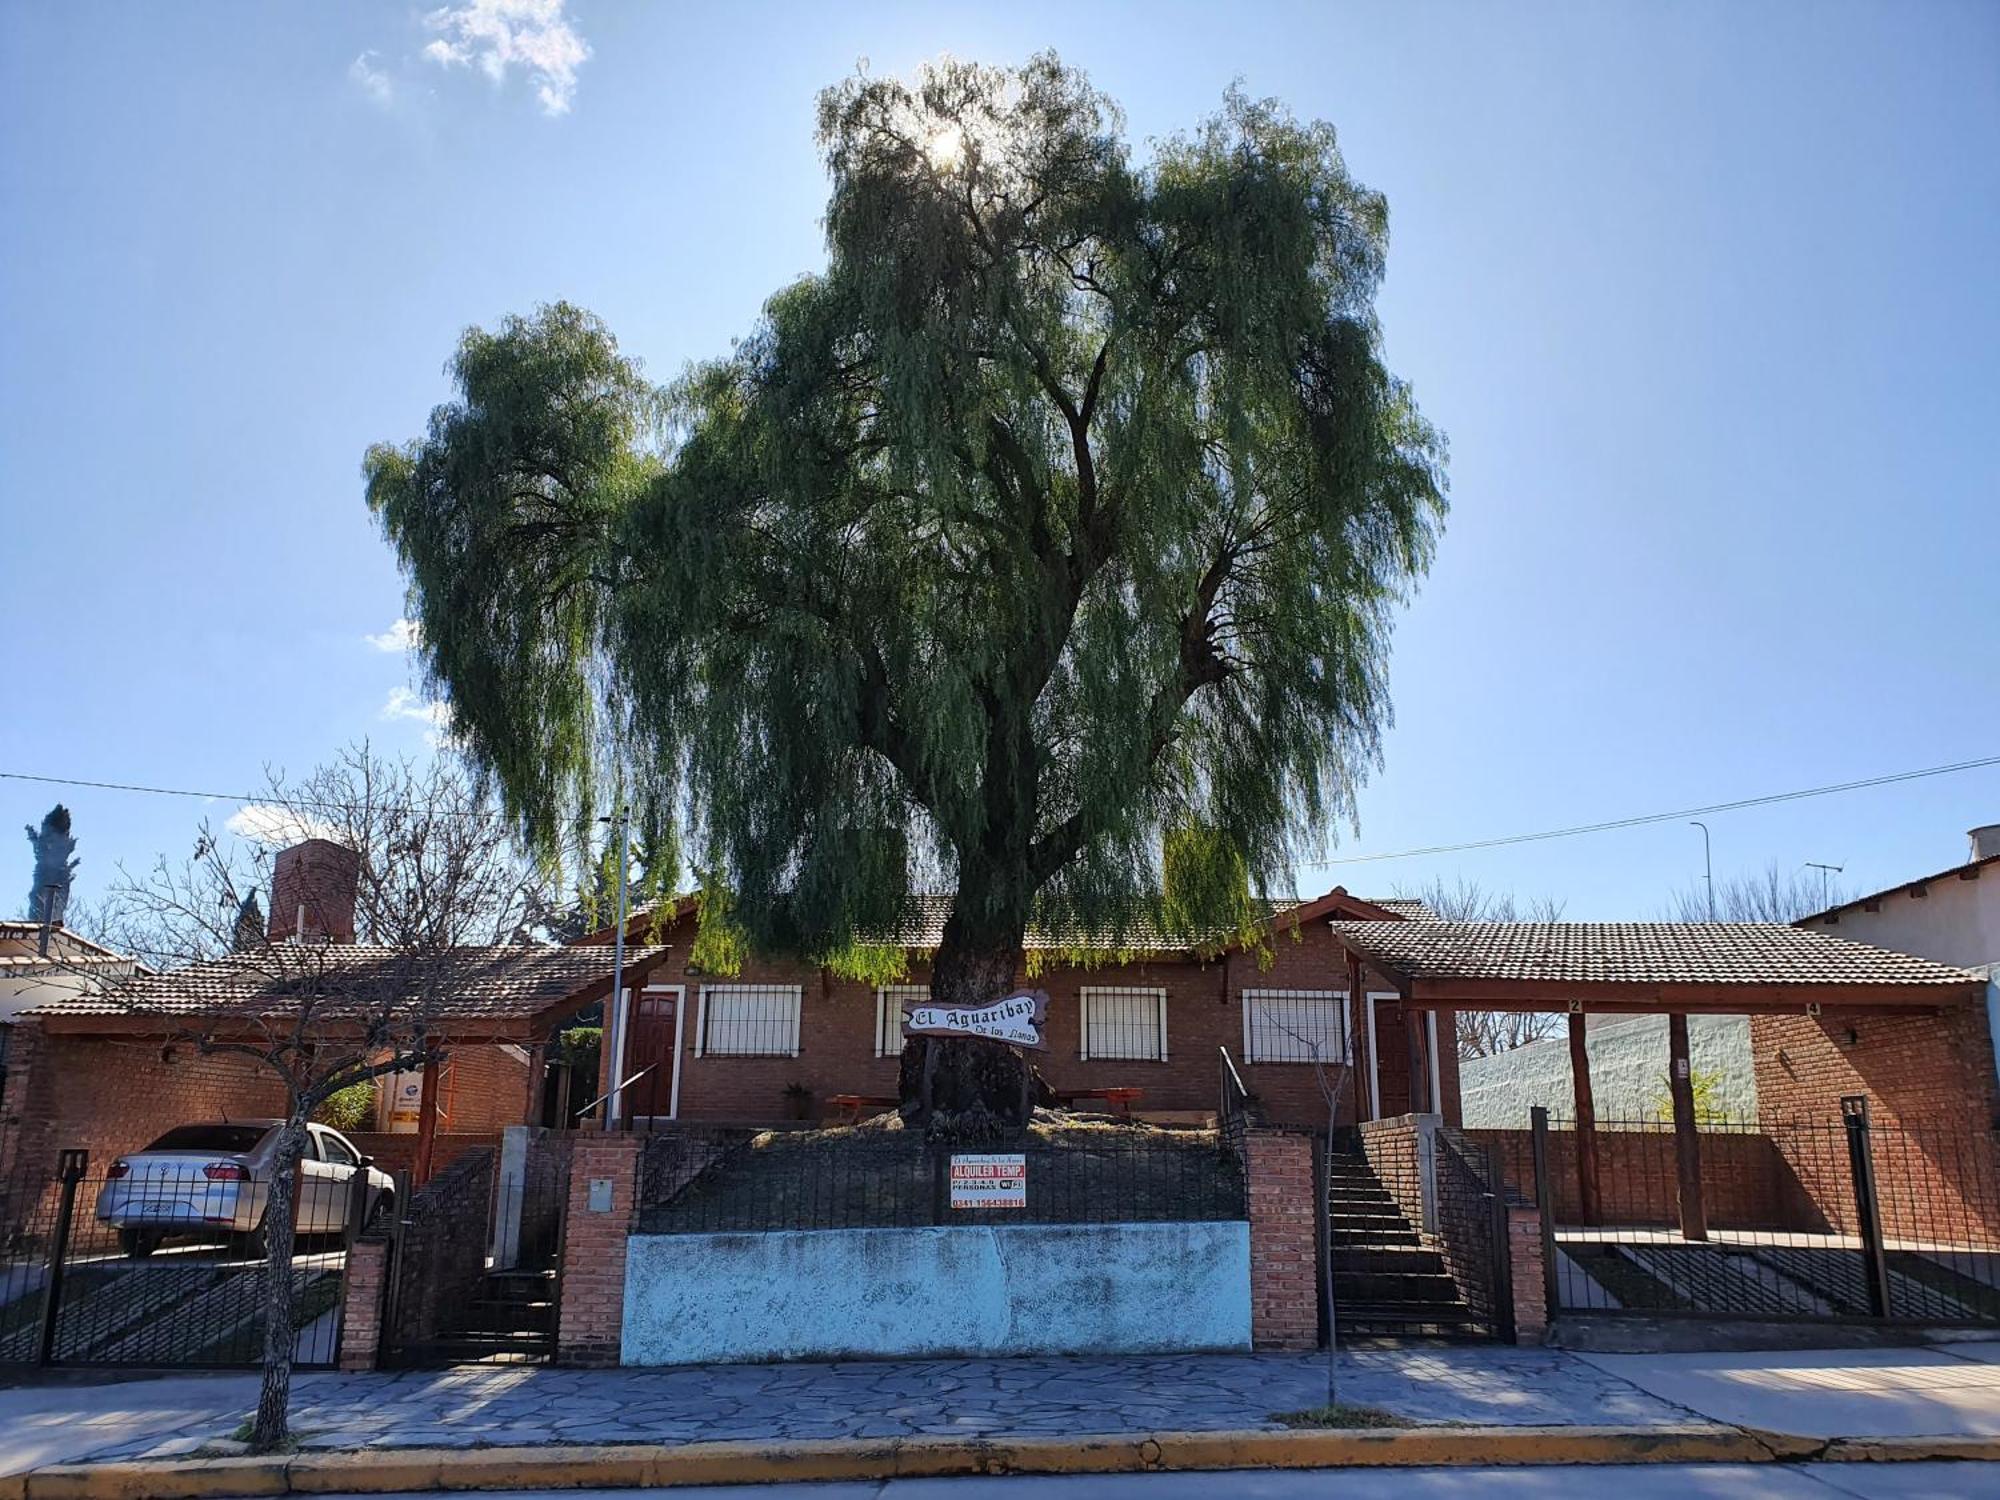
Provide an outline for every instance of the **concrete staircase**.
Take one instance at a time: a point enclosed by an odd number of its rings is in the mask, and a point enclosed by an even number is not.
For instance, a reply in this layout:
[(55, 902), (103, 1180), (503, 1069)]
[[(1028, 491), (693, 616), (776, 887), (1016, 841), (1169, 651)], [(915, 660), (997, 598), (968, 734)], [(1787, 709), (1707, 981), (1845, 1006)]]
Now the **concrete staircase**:
[(1488, 1332), (1462, 1298), (1436, 1250), (1428, 1248), (1362, 1154), (1330, 1154), (1327, 1169), (1334, 1295), (1340, 1340), (1413, 1337), (1450, 1339), (1482, 1337)]

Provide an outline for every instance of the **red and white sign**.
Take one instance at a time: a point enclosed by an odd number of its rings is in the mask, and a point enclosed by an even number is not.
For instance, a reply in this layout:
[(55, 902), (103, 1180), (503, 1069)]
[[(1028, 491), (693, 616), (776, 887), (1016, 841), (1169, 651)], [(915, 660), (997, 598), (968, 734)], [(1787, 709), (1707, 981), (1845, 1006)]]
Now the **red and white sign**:
[(1026, 1171), (1025, 1154), (954, 1154), (950, 1161), (950, 1208), (955, 1209), (998, 1208), (1026, 1208)]

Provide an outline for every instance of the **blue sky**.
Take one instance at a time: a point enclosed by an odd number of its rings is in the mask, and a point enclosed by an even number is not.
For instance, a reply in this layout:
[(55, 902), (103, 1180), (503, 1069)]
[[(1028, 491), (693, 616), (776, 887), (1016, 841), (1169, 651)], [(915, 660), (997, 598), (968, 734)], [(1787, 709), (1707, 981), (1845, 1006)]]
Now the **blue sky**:
[[(1381, 306), (1390, 360), (1451, 440), (1454, 513), (1433, 574), (1399, 629), (1392, 679), (1399, 718), (1340, 855), (1376, 853), (1693, 805), (2000, 753), (2000, 527), (1990, 443), (2000, 424), (2000, 9), (1989, 4), (684, 6), (542, 1), (551, 16), (497, 38), (484, 0), (433, 26), (425, 4), (79, 6), (0, 6), (0, 476), (10, 711), (0, 716), (0, 769), (232, 791), (257, 785), (266, 764), (302, 769), (359, 734), (421, 753), (429, 726), (402, 654), (369, 644), (401, 614), (401, 582), (363, 507), (357, 466), (368, 442), (411, 437), (446, 390), (441, 367), (460, 330), (561, 296), (595, 309), (659, 378), (728, 346), (780, 284), (821, 264), (824, 182), (811, 139), (814, 91), (857, 66), (897, 73), (941, 52), (1008, 62), (1053, 45), (1125, 105), (1135, 142), (1194, 124), (1233, 79), (1338, 126), (1352, 171), (1389, 197), (1393, 242)], [(1956, 863), (1968, 825), (2000, 819), (2000, 768), (1711, 819), (1717, 873), (1824, 859), (1869, 888)], [(1700, 870), (1700, 834), (1678, 822), (1590, 838), (1306, 872), (1371, 894), (1438, 875), (1567, 899), (1570, 917), (1648, 917)], [(121, 860), (142, 865), (237, 805), (74, 790), (86, 899)], [(0, 780), (0, 837), (46, 810), (53, 790)], [(0, 843), (0, 906), (29, 870), (25, 845)]]

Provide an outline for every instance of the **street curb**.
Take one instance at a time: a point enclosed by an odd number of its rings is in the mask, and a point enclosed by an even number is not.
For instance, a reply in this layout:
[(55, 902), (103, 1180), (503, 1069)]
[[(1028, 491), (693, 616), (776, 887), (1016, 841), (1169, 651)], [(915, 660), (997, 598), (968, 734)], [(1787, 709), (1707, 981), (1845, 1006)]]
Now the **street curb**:
[(1669, 1427), (1460, 1427), (1170, 1432), (1073, 1437), (850, 1439), (782, 1443), (724, 1442), (690, 1444), (386, 1450), (49, 1466), (0, 1482), (0, 1500), (200, 1500), (221, 1496), (526, 1489), (646, 1488), (754, 1482), (865, 1480), (986, 1474), (1080, 1474), (1275, 1468), (1644, 1463), (1762, 1463), (1817, 1456), (1865, 1460), (2000, 1456), (2000, 1441), (1979, 1439), (1847, 1440), (1835, 1444), (1710, 1424)]
[(1896, 1462), (1929, 1460), (2000, 1461), (2000, 1437), (1950, 1436), (1909, 1437), (1842, 1438), (1831, 1440), (1814, 1459), (1827, 1462)]

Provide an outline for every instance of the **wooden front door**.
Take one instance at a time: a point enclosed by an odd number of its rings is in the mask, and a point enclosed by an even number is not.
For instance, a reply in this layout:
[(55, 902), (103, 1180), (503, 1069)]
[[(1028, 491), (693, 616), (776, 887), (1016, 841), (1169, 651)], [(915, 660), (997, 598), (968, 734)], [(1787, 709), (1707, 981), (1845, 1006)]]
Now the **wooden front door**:
[(671, 990), (641, 990), (632, 998), (624, 1079), (633, 1080), (626, 1088), (620, 1115), (668, 1117), (673, 1111), (672, 1091), (678, 996)]

